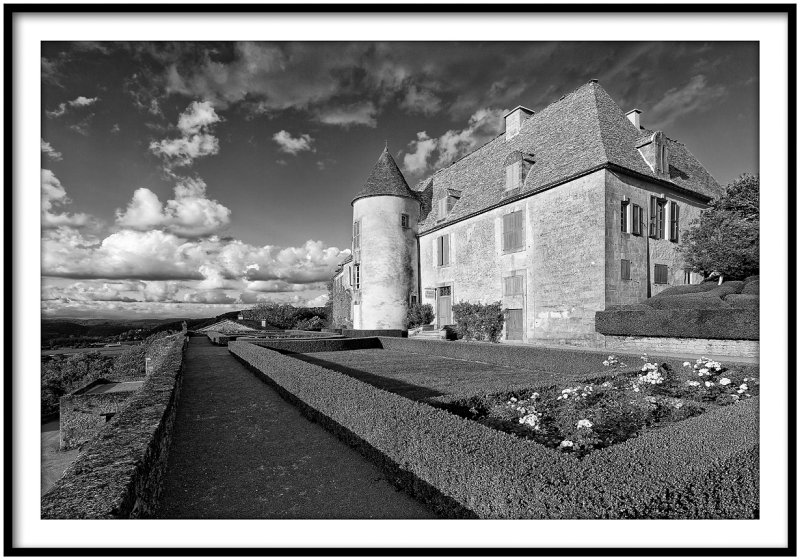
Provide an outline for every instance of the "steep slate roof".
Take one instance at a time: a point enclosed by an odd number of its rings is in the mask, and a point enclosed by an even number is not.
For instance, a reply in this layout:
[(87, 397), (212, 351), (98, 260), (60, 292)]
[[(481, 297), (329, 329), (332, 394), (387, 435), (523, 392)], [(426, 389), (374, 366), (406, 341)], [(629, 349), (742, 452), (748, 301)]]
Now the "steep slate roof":
[[(648, 131), (637, 129), (600, 85), (592, 81), (528, 118), (523, 124), (518, 135), (506, 142), (503, 134), (419, 183), (416, 188), (421, 195), (432, 182), (432, 201), (445, 197), (446, 189), (457, 189), (463, 192), (445, 221), (438, 223), (437, 204), (432, 204), (431, 210), (419, 226), (420, 233), (492, 207), (504, 202), (505, 170), (504, 161), (513, 150), (533, 155), (533, 161), (520, 194), (506, 199), (510, 200), (542, 190), (605, 166), (624, 169), (663, 184), (666, 180), (655, 174), (635, 147)], [(709, 197), (718, 197), (722, 189), (690, 152), (680, 143), (669, 140), (670, 156), (670, 184)]]
[(352, 202), (358, 199), (371, 196), (390, 195), (411, 198), (417, 200), (417, 195), (411, 190), (393, 158), (388, 151), (388, 147), (386, 147), (373, 168), (363, 188), (357, 193)]

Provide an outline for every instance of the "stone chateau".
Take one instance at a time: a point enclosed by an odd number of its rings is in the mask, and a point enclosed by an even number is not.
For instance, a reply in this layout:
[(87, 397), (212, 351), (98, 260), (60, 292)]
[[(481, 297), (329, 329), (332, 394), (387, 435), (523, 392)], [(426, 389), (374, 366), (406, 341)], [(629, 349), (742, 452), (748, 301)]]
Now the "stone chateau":
[(595, 313), (609, 306), (639, 302), (668, 287), (700, 281), (685, 268), (677, 248), (683, 231), (723, 189), (683, 144), (642, 125), (638, 108), (625, 113), (594, 79), (537, 113), (520, 105), (505, 115), (505, 133), (410, 188), (390, 153), (384, 149), (363, 187), (353, 198), (352, 255), (339, 267), (334, 278), (333, 325), (360, 330), (403, 329), (408, 306), (418, 302), (432, 304), (437, 328), (453, 323), (451, 307), (455, 302), (501, 302), (507, 311), (503, 340), (594, 345), (601, 341), (594, 327)]

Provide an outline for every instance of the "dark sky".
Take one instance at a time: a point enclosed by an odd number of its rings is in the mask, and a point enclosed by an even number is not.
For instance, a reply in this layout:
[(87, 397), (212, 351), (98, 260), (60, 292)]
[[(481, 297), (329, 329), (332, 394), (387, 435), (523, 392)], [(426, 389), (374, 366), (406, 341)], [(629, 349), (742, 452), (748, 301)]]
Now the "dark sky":
[(359, 190), (386, 142), (411, 185), (501, 132), (503, 111), (521, 104), (537, 111), (595, 77), (622, 109), (641, 108), (643, 125), (684, 143), (723, 185), (744, 172), (758, 173), (758, 47), (756, 43), (529, 43), (136, 43), (46, 43), (42, 44), (43, 310), (46, 316), (210, 316), (262, 300), (321, 306), (325, 299), (325, 281), (350, 244), (351, 197)]

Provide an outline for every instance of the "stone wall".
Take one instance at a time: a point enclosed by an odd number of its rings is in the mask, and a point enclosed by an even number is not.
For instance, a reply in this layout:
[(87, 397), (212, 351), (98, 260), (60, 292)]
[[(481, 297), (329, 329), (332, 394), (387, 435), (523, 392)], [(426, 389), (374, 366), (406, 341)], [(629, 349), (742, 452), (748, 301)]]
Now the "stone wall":
[(80, 446), (97, 434), (115, 414), (121, 411), (135, 392), (112, 392), (110, 393), (86, 394), (73, 394), (64, 396), (60, 400), (59, 424), (60, 432), (60, 450), (72, 449)]
[[(684, 284), (684, 261), (678, 250), (679, 242), (683, 233), (707, 205), (667, 187), (653, 184), (610, 171), (606, 175), (606, 280), (606, 305), (621, 305), (635, 303), (656, 295), (671, 286)], [(664, 196), (667, 201), (665, 235), (664, 239), (648, 238), (650, 195)], [(630, 205), (635, 204), (643, 208), (643, 230), (641, 236), (621, 232), (621, 202), (626, 196)], [(679, 207), (679, 233), (678, 242), (669, 241), (669, 202), (676, 202)], [(668, 284), (655, 284), (655, 264), (668, 265)], [(621, 259), (631, 260), (631, 280), (621, 280)], [(693, 283), (700, 283), (701, 277), (693, 274)]]
[[(372, 196), (356, 200), (353, 206), (353, 220), (361, 222), (360, 247), (353, 252), (353, 266), (360, 265), (361, 289), (355, 292), (352, 319), (354, 329), (404, 329), (410, 296), (417, 294), (417, 243), (415, 234), (419, 218), (420, 204), (417, 200), (395, 196)], [(403, 228), (401, 224), (401, 213), (409, 216), (409, 227)]]
[[(525, 329), (523, 340), (591, 344), (598, 338), (594, 330), (594, 312), (604, 307), (604, 205), (605, 171), (601, 170), (565, 184), (420, 236), (420, 268), (422, 303), (430, 303), (436, 312), (436, 288), (451, 286), (453, 303), (464, 301), (486, 303), (500, 300), (505, 308), (523, 308)], [(517, 211), (524, 211), (525, 243), (521, 251), (503, 252), (503, 215)], [(503, 278), (515, 272), (524, 276), (524, 295), (509, 297), (503, 295)], [(450, 266), (437, 266), (436, 239), (443, 234), (450, 234)]]
[(759, 358), (759, 341), (747, 340), (721, 340), (690, 338), (651, 337), (637, 336), (618, 336), (608, 335), (604, 337), (606, 350), (632, 352), (646, 352), (652, 354), (664, 353), (688, 355), (698, 355), (710, 357), (753, 358)]
[(333, 280), (332, 297), (332, 313), (331, 324), (336, 328), (352, 328), (352, 287), (350, 283), (351, 279), (352, 261), (344, 265), (340, 273), (335, 276)]
[(43, 519), (98, 519), (147, 517), (152, 514), (160, 494), (181, 386), (183, 352), (186, 338), (183, 333), (169, 338), (167, 351), (153, 366), (153, 372), (123, 411), (113, 417), (94, 439), (86, 444), (77, 458), (64, 475), (42, 498), (41, 514)]

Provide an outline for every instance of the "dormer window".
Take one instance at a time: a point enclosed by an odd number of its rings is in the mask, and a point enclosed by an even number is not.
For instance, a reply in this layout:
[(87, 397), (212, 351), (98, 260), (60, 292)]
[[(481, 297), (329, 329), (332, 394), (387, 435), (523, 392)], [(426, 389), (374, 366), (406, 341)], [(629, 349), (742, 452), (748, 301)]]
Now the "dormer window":
[(458, 200), (459, 200), (462, 192), (454, 189), (447, 189), (443, 198), (439, 199), (438, 204), (438, 220), (442, 220), (446, 218), (452, 210)]
[(514, 194), (522, 189), (527, 173), (534, 162), (532, 154), (525, 154), (520, 151), (515, 151), (508, 155), (505, 161), (505, 180), (504, 195)]
[(655, 174), (665, 177), (669, 177), (669, 150), (666, 136), (661, 131), (657, 131), (649, 137), (645, 139), (637, 145), (638, 150), (645, 161)]

